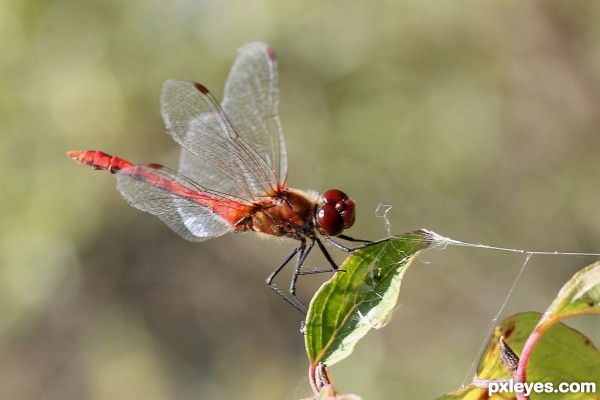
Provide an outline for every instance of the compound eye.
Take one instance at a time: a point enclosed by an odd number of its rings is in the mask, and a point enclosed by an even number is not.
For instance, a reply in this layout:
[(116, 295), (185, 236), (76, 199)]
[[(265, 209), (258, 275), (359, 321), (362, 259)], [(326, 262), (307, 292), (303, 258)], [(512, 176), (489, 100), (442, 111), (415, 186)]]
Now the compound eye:
[(344, 222), (344, 229), (348, 229), (353, 226), (353, 225), (355, 221), (355, 204), (352, 200), (348, 199), (344, 201), (344, 208), (345, 209), (341, 210), (340, 214)]
[(329, 236), (336, 236), (343, 232), (344, 228), (344, 222), (343, 218), (340, 214), (336, 209), (334, 205), (330, 204), (324, 204), (319, 210), (317, 216), (317, 222), (318, 226), (322, 232)]
[(355, 223), (355, 203), (342, 191), (335, 189), (331, 189), (324, 192), (322, 196), (323, 205), (319, 211), (317, 217), (317, 223), (320, 229), (327, 235), (332, 236), (336, 236), (342, 233), (344, 229), (350, 228)]
[(322, 194), (322, 199), (324, 204), (332, 204), (341, 203), (349, 197), (343, 192), (339, 190), (335, 189), (331, 189), (326, 191)]

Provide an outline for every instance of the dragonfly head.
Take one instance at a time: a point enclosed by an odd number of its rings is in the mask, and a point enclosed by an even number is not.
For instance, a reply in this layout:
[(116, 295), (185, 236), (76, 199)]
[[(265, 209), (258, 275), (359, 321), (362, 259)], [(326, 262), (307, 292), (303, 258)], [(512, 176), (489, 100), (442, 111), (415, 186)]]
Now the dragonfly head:
[(344, 229), (348, 229), (354, 224), (355, 218), (355, 203), (342, 191), (335, 189), (331, 189), (324, 192), (321, 197), (322, 203), (317, 212), (316, 220), (318, 229), (323, 233), (329, 236), (336, 236), (342, 233)]

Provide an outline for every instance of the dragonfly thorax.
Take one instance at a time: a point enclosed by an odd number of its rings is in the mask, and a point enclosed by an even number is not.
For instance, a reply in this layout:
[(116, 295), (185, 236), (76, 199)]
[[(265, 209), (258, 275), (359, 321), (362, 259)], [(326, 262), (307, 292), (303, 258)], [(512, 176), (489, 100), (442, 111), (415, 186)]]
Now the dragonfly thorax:
[(284, 236), (296, 239), (300, 239), (315, 236), (317, 204), (317, 200), (301, 191), (288, 188), (282, 188), (276, 196), (257, 199), (254, 203), (254, 210), (243, 220), (234, 226), (234, 230), (241, 231), (254, 231), (264, 233), (275, 236)]

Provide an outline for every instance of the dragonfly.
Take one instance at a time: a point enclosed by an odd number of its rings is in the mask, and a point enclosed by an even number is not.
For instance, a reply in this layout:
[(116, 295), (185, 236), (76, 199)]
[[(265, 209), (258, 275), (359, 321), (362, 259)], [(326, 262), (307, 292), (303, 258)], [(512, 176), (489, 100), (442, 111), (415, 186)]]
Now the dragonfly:
[[(304, 192), (287, 186), (287, 152), (279, 114), (278, 68), (275, 52), (264, 42), (252, 42), (241, 48), (228, 76), (221, 106), (205, 86), (189, 80), (168, 80), (162, 87), (160, 103), (162, 116), (168, 132), (181, 147), (179, 170), (175, 171), (157, 163), (137, 164), (98, 150), (69, 151), (67, 155), (77, 162), (95, 169), (108, 171), (116, 176), (117, 189), (133, 207), (156, 216), (185, 239), (199, 242), (231, 232), (256, 232), (277, 237), (285, 237), (297, 240), (298, 244), (266, 278), (267, 286), (301, 312), (306, 313), (307, 307), (295, 292), (299, 275), (317, 272), (336, 271), (338, 267), (322, 241), (348, 253), (374, 242), (347, 237), (343, 232), (355, 223), (356, 205), (345, 193), (337, 189), (328, 189), (319, 196), (314, 192)], [(305, 261), (316, 243), (331, 267), (325, 270), (302, 271)], [(288, 296), (275, 285), (275, 276), (295, 258)], [(354, 248), (341, 243), (334, 238), (354, 243)]]

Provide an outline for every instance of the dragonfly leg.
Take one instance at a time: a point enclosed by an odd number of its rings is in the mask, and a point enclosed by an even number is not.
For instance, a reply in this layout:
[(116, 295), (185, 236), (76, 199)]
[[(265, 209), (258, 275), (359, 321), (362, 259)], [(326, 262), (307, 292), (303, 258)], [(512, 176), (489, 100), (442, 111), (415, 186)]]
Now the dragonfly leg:
[(302, 240), (301, 244), (299, 247), (300, 250), (296, 261), (290, 284), (290, 292), (295, 298), (299, 300), (295, 294), (298, 277), (301, 273), (301, 269), (305, 262), (306, 258), (312, 249), (314, 245), (314, 239), (310, 239), (312, 240), (306, 246), (306, 241)]
[(369, 241), (360, 239), (356, 239), (345, 235), (340, 235), (336, 237), (338, 237), (349, 242), (362, 243), (358, 245), (353, 247), (346, 246), (332, 239), (330, 236), (324, 235), (325, 240), (330, 244), (335, 247), (345, 252), (352, 252), (356, 250), (364, 248), (380, 243), (390, 240), (390, 238), (386, 238), (378, 240), (373, 241)]
[[(297, 279), (300, 275), (304, 275), (336, 271), (338, 271), (338, 266), (333, 259), (321, 240), (317, 237), (312, 237), (309, 243), (304, 237), (301, 241), (300, 245), (291, 251), (266, 279), (267, 285), (277, 294), (288, 303), (305, 315), (308, 309), (306, 305), (296, 294)], [(331, 269), (323, 269), (312, 271), (301, 271), (307, 257), (316, 243), (330, 265)], [(361, 243), (353, 247), (349, 247), (337, 242), (328, 236), (324, 235), (325, 240), (334, 247), (346, 252), (350, 252), (389, 240), (388, 238), (375, 241), (370, 241), (359, 239), (355, 239), (345, 235), (340, 235), (337, 237), (350, 242)], [(291, 298), (274, 285), (274, 279), (291, 260), (296, 255), (296, 260), (289, 289)]]
[(299, 246), (291, 251), (286, 257), (272, 272), (266, 279), (266, 281), (267, 285), (272, 286), (272, 283), (277, 274), (283, 269), (296, 253), (301, 250), (302, 246)]
[(351, 242), (367, 243), (371, 243), (373, 241), (369, 240), (359, 239), (355, 238), (342, 234), (337, 236), (338, 238)]
[[(306, 258), (307, 252), (305, 251), (306, 247), (306, 242), (302, 241), (300, 245), (291, 251), (285, 258), (272, 272), (266, 279), (267, 285), (278, 295), (289, 304), (303, 314), (306, 315), (308, 308), (293, 292), (292, 294), (294, 301), (284, 294), (280, 289), (276, 287), (273, 281), (274, 279), (296, 254), (298, 254), (298, 259), (302, 258), (303, 261)], [(293, 287), (295, 292), (295, 283), (293, 280)], [(295, 278), (297, 280), (297, 273)], [(306, 253), (303, 257), (303, 253)]]
[(326, 268), (309, 271), (301, 271), (298, 275), (309, 275), (323, 273), (339, 271), (339, 267), (333, 259), (329, 252), (321, 240), (317, 237), (315, 237), (314, 240), (317, 244), (323, 255), (324, 255), (330, 266), (330, 268)]
[(294, 298), (299, 304), (296, 303), (282, 292), (282, 291), (273, 284), (270, 284), (269, 287), (280, 297), (294, 308), (304, 315), (306, 315), (308, 310), (308, 307), (296, 296), (294, 296)]
[(338, 266), (335, 262), (322, 242), (319, 238), (316, 238), (317, 243), (321, 251), (329, 263), (333, 272), (338, 270)]

